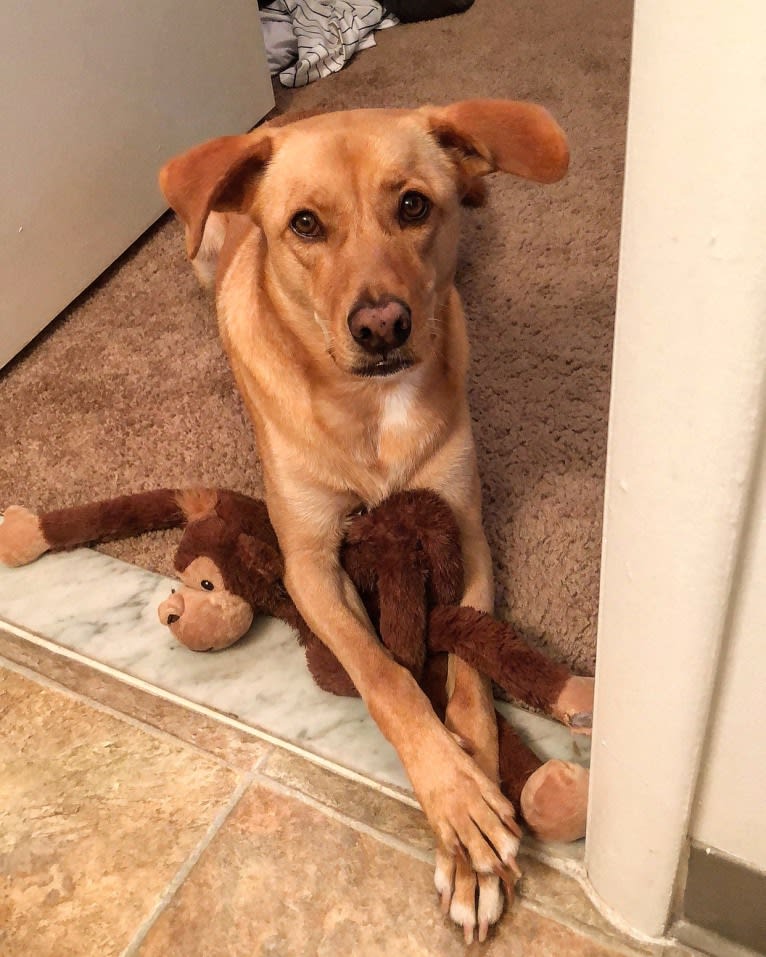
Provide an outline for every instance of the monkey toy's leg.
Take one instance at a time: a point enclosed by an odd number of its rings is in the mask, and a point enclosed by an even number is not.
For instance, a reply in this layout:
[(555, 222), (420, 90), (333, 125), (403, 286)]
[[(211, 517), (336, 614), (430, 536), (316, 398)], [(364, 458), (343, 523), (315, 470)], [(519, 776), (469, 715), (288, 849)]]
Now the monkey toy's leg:
[(586, 824), (589, 777), (587, 769), (572, 762), (556, 759), (543, 762), (526, 746), (518, 734), (500, 713), (496, 712), (498, 723), (500, 773), (502, 790), (520, 811), (523, 819), (532, 834), (540, 840), (569, 842), (584, 837)]
[(557, 719), (576, 733), (590, 734), (592, 722), (594, 683), (592, 678), (574, 676), (568, 668), (537, 652), (518, 636), (508, 624), (470, 608), (450, 606), (438, 606), (430, 612), (428, 631), (429, 653), (450, 652), (458, 655), (490, 678), (513, 698)]

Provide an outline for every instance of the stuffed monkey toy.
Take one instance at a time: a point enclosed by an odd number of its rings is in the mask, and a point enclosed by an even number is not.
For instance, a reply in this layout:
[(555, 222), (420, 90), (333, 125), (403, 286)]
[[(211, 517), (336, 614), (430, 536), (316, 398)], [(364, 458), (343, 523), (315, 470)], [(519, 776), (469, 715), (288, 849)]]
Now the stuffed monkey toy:
[[(593, 697), (593, 679), (572, 676), (570, 670), (533, 650), (504, 623), (459, 603), (463, 588), (463, 571), (458, 528), (451, 510), (435, 492), (415, 491), (396, 494), (374, 509), (351, 516), (340, 561), (359, 592), (371, 620), (392, 657), (415, 675), (443, 721), (447, 698), (447, 653), (456, 654), (491, 678), (509, 696), (559, 720), (576, 733), (590, 733)], [(13, 566), (29, 563), (45, 552), (166, 528), (186, 526), (173, 562), (183, 585), (159, 606), (159, 617), (181, 643), (196, 652), (226, 648), (245, 634), (257, 613), (281, 618), (297, 631), (311, 674), (321, 689), (344, 696), (357, 693), (343, 667), (304, 622), (284, 587), (282, 555), (264, 503), (235, 492), (211, 489), (178, 490), (162, 489), (38, 515), (17, 506), (8, 507), (0, 531), (0, 562)], [(575, 840), (584, 834), (589, 772), (577, 765), (560, 760), (540, 761), (501, 715), (497, 712), (502, 789), (534, 835), (543, 840)]]

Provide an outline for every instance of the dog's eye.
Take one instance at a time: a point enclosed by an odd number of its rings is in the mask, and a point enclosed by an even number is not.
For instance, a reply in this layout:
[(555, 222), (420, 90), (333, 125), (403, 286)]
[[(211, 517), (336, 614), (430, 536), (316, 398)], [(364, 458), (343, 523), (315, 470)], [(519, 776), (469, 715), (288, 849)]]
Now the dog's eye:
[(207, 580), (201, 580), (201, 587), (205, 590), (211, 591), (214, 590), (214, 585), (211, 581)]
[(321, 235), (321, 225), (316, 215), (308, 210), (301, 210), (293, 216), (290, 222), (290, 227), (294, 233), (303, 238), (316, 238)]
[(400, 220), (404, 223), (417, 223), (422, 221), (426, 218), (430, 211), (431, 207), (430, 201), (422, 194), (416, 191), (407, 191), (401, 198), (399, 206), (399, 214)]

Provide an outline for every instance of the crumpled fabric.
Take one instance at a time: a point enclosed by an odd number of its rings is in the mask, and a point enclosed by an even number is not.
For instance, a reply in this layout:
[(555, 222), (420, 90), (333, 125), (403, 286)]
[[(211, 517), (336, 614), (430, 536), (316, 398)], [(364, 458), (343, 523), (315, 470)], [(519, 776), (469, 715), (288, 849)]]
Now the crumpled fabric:
[[(376, 0), (275, 0), (260, 13), (264, 32), (270, 71), (278, 74), (280, 83), (287, 87), (300, 87), (342, 69), (356, 52), (375, 45), (374, 31), (394, 26), (398, 21), (387, 13)], [(293, 44), (286, 28), (292, 29)]]

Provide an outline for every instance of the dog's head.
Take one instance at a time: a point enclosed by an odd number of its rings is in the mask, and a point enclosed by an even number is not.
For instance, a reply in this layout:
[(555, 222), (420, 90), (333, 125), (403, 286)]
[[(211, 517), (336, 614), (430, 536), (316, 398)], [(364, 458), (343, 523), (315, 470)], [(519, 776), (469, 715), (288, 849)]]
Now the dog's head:
[(419, 361), (437, 346), (441, 334), (437, 317), (452, 284), (456, 261), (459, 204), (478, 205), (483, 199), (482, 176), (497, 170), (544, 183), (556, 182), (567, 171), (568, 151), (565, 135), (546, 110), (531, 103), (497, 100), (479, 100), (413, 110), (358, 110), (303, 117), (292, 121), (289, 115), (250, 134), (213, 139), (170, 161), (160, 172), (160, 184), (169, 202), (186, 226), (187, 251), (192, 259), (198, 253), (208, 215), (213, 211), (245, 213), (262, 230), (265, 241), (265, 278), (270, 296), (280, 299), (280, 313), (301, 327), (300, 338), (328, 354), (345, 373), (366, 376), (391, 374)]

